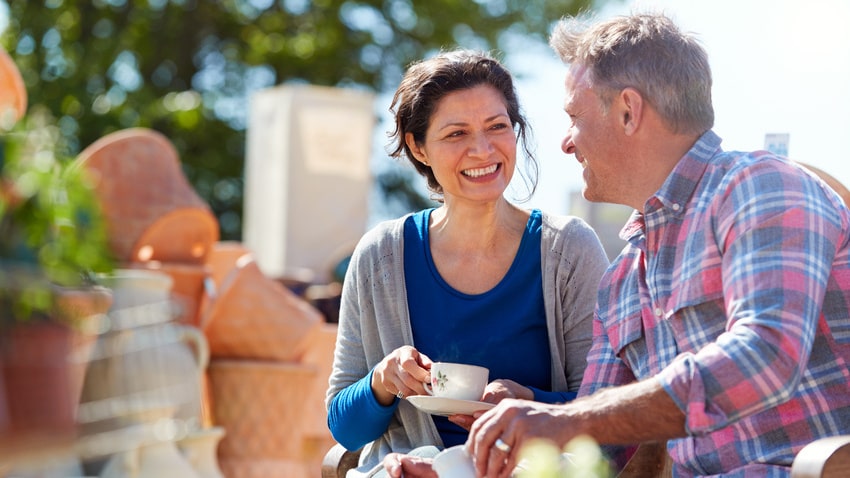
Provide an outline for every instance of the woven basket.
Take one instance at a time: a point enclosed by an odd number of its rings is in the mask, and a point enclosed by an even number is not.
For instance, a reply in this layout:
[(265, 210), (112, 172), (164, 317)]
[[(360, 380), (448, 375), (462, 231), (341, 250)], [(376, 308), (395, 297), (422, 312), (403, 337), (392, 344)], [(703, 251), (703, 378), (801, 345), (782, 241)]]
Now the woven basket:
[(298, 362), (312, 342), (311, 335), (319, 333), (323, 319), (320, 313), (307, 302), (299, 298), (281, 284), (265, 276), (249, 253), (241, 257), (222, 281), (203, 321), (205, 333), (208, 339), (211, 356), (215, 358), (238, 358), (293, 362)]
[(213, 399), (213, 414), (216, 425), (228, 430), (218, 449), (220, 463), (226, 476), (231, 476), (226, 469), (228, 460), (250, 460), (254, 461), (271, 460), (286, 460), (301, 461), (301, 452), (305, 420), (304, 408), (313, 397), (307, 392), (318, 378), (315, 368), (306, 365), (247, 360), (231, 360), (213, 359), (209, 366), (209, 376)]

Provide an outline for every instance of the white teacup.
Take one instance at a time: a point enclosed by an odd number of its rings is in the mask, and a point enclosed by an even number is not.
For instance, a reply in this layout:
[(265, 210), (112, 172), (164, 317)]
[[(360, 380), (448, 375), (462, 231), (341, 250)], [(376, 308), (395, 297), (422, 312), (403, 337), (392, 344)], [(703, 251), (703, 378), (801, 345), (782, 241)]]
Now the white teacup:
[(475, 478), (476, 475), (472, 459), (466, 451), (465, 445), (458, 445), (444, 450), (437, 454), (434, 458), (432, 465), (433, 470), (436, 472), (439, 478)]
[(480, 366), (456, 363), (442, 362), (437, 362), (432, 364), (430, 371), (431, 382), (424, 384), (426, 390), (429, 394), (437, 397), (464, 400), (480, 400), (483, 394), (489, 378), (489, 369)]

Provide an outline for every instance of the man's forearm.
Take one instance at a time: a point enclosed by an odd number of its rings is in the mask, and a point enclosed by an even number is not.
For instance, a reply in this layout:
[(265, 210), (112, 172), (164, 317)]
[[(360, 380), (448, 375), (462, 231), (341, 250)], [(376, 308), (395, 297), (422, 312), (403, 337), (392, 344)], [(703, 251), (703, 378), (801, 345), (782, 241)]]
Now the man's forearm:
[(631, 444), (664, 440), (685, 436), (685, 416), (656, 379), (652, 378), (637, 383), (600, 390), (592, 395), (571, 402), (568, 407), (574, 407), (586, 433), (602, 444)]

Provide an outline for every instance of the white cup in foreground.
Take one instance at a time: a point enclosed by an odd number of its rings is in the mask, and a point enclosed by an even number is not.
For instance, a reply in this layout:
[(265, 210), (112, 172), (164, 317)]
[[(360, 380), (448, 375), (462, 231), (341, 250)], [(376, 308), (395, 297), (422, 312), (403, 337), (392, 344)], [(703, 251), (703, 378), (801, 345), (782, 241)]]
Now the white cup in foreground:
[(489, 379), (489, 369), (480, 366), (456, 363), (442, 362), (437, 362), (432, 364), (430, 371), (431, 379), (430, 384), (425, 384), (425, 389), (429, 394), (437, 397), (464, 400), (480, 400), (482, 396)]
[(432, 468), (437, 474), (439, 478), (475, 478), (476, 475), (472, 459), (468, 454), (464, 445), (458, 445), (442, 451), (434, 457)]

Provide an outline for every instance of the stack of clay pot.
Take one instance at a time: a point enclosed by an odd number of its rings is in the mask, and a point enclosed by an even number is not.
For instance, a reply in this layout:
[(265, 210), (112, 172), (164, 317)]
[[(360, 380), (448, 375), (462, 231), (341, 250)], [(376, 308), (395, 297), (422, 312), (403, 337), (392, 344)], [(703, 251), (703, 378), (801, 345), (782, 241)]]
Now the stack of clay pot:
[(310, 458), (327, 450), (325, 441), (315, 446), (312, 436), (322, 437), (327, 428), (322, 400), (327, 386), (328, 368), (333, 352), (334, 329), (329, 331), (320, 313), (277, 281), (268, 277), (262, 272), (250, 251), (237, 242), (220, 242), (213, 247), (209, 261), (216, 292), (202, 304), (202, 322), (209, 341), (211, 356), (209, 374), (214, 422), (227, 430), (219, 448), (219, 463), (227, 478), (282, 476), (317, 476), (320, 469)]
[[(111, 246), (123, 269), (139, 269), (164, 273), (172, 278), (172, 296), (182, 307), (176, 321), (203, 331), (210, 357), (202, 385), (203, 406), (200, 427), (191, 429), (182, 446), (204, 441), (203, 453), (190, 453), (186, 456), (207, 455), (217, 450), (217, 466), (227, 478), (282, 476), (318, 476), (322, 457), (333, 442), (327, 429), (323, 400), (332, 361), (337, 326), (326, 323), (319, 311), (280, 283), (264, 275), (250, 251), (237, 242), (218, 242), (218, 225), (209, 208), (195, 193), (182, 173), (176, 150), (164, 136), (151, 130), (136, 128), (110, 134), (84, 150), (77, 161), (91, 172), (108, 223)], [(121, 463), (138, 461), (139, 451), (132, 451), (110, 461), (110, 477), (115, 477)], [(148, 455), (174, 455), (172, 447), (145, 448)]]
[[(118, 264), (121, 277), (137, 275), (168, 278), (168, 286), (165, 290), (169, 319), (182, 333), (194, 330), (204, 344), (179, 344), (187, 352), (207, 348), (200, 322), (200, 305), (205, 294), (204, 285), (210, 277), (207, 260), (213, 245), (219, 240), (218, 223), (210, 208), (196, 193), (183, 174), (177, 151), (169, 140), (156, 131), (143, 128), (132, 128), (109, 134), (84, 149), (76, 160), (76, 165), (89, 173), (106, 221), (110, 249)], [(191, 395), (194, 403), (173, 403), (174, 412), (169, 415), (182, 432), (173, 441), (185, 438), (194, 444), (197, 437), (212, 437), (216, 442), (224, 431), (212, 427), (206, 383), (206, 360), (200, 360), (200, 374), (180, 374), (187, 385), (198, 390)], [(163, 380), (174, 375), (174, 364), (162, 363), (163, 349), (156, 355), (159, 371), (144, 367), (144, 375), (160, 376)], [(102, 367), (104, 376), (113, 376), (116, 368), (132, 369), (145, 364), (134, 364), (128, 353), (128, 360), (118, 361), (113, 358)], [(117, 321), (123, 314), (136, 320), (143, 309), (135, 306), (135, 310), (120, 310), (120, 306), (111, 314)], [(144, 448), (153, 455), (162, 454), (164, 449), (176, 457), (174, 444), (163, 443), (161, 448)], [(113, 459), (108, 470), (110, 477), (124, 476), (122, 469)], [(132, 476), (154, 476), (159, 470), (132, 470)], [(91, 389), (101, 393), (110, 393), (108, 388), (98, 389), (96, 376)], [(145, 390), (133, 390), (132, 396), (139, 396)], [(141, 328), (129, 336), (143, 336)], [(204, 478), (221, 477), (217, 474), (203, 474)], [(123, 453), (141, 453), (131, 449)], [(129, 281), (121, 280), (122, 287)], [(136, 361), (145, 361), (146, 355)]]

